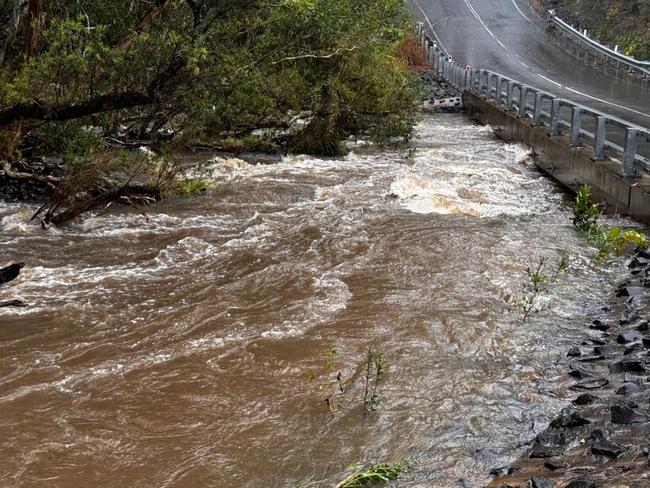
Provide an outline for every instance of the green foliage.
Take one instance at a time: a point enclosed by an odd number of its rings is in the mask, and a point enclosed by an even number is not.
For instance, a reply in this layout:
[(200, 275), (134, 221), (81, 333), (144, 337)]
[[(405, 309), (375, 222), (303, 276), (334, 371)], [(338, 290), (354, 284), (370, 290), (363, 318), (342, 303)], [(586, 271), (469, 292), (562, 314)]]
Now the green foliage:
[[(69, 143), (67, 125), (92, 126), (106, 137), (130, 137), (155, 139), (163, 128), (174, 135), (179, 144), (211, 143), (242, 140), (242, 147), (251, 147), (251, 134), (259, 128), (283, 129), (294, 113), (308, 112), (314, 115), (304, 131), (297, 134), (283, 134), (276, 140), (259, 145), (268, 149), (286, 148), (331, 155), (343, 152), (341, 141), (352, 135), (385, 144), (396, 138), (411, 138), (417, 97), (416, 85), (405, 64), (394, 55), (397, 45), (409, 30), (407, 10), (402, 0), (368, 0), (360, 3), (343, 0), (282, 0), (191, 2), (187, 0), (155, 3), (166, 6), (149, 26), (136, 30), (153, 2), (107, 1), (89, 0), (79, 4), (54, 0), (45, 2), (37, 53), (26, 62), (20, 58), (20, 47), (26, 28), (25, 23), (0, 70), (0, 110), (36, 102), (57, 111), (117, 94), (135, 93), (143, 96), (131, 106), (113, 110), (104, 102), (94, 105), (89, 114), (58, 122), (60, 141), (37, 146), (42, 150), (75, 146)], [(42, 130), (36, 125), (29, 128), (33, 136)], [(328, 97), (321, 96), (328, 87)], [(111, 112), (104, 118), (96, 115)]]
[(603, 214), (595, 203), (591, 202), (591, 189), (587, 186), (581, 186), (572, 205), (574, 216), (573, 222), (576, 227), (586, 233), (588, 241), (598, 249), (598, 258), (603, 259), (612, 254), (621, 254), (629, 246), (648, 249), (648, 238), (644, 233), (631, 229), (625, 230), (617, 226), (611, 227), (598, 221)]
[(599, 207), (591, 201), (591, 187), (583, 184), (578, 191), (575, 199), (572, 204), (572, 208), (574, 215), (573, 224), (579, 229), (586, 232), (598, 221), (602, 214), (602, 213)]
[(540, 298), (544, 295), (548, 294), (551, 288), (557, 281), (560, 275), (568, 270), (569, 264), (568, 256), (563, 256), (554, 264), (549, 266), (548, 259), (541, 257), (535, 267), (528, 267), (526, 271), (529, 280), (524, 292), (523, 300), (521, 304), (522, 314), (522, 322), (524, 322), (534, 314), (538, 313), (546, 309), (544, 305), (540, 303)]
[(177, 182), (176, 188), (176, 192), (181, 195), (189, 195), (198, 194), (206, 191), (212, 189), (216, 189), (217, 185), (210, 181), (200, 178), (189, 178), (183, 179)]
[(375, 351), (372, 347), (368, 347), (366, 353), (366, 361), (365, 384), (363, 403), (366, 412), (370, 412), (375, 411), (381, 401), (378, 394), (378, 387), (383, 377), (385, 365), (385, 357), (383, 353)]
[(646, 0), (559, 0), (559, 5), (563, 13), (577, 20), (581, 27), (586, 28), (593, 33), (602, 42), (620, 46), (622, 52), (629, 56), (644, 60), (650, 60), (650, 12), (650, 3)]
[(376, 464), (365, 470), (363, 468), (356, 471), (341, 482), (335, 488), (361, 488), (386, 483), (397, 478), (402, 474), (408, 472), (410, 468), (410, 464), (406, 461), (397, 461), (397, 462), (385, 464)]
[(324, 368), (325, 370), (323, 374), (319, 376), (314, 371), (310, 371), (307, 375), (308, 382), (315, 382), (320, 376), (320, 380), (317, 384), (318, 391), (325, 391), (327, 394), (325, 398), (325, 402), (331, 414), (335, 414), (342, 406), (337, 399), (344, 393), (344, 381), (340, 370), (333, 374), (337, 352), (336, 347), (331, 347), (326, 351)]

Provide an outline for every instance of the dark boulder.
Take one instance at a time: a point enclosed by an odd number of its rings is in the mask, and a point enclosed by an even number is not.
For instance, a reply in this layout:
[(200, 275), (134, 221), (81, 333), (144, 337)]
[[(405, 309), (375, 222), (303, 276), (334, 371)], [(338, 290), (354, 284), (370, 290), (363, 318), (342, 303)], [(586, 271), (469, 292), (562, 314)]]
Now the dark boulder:
[(611, 420), (613, 424), (625, 424), (625, 425), (634, 423), (636, 415), (635, 411), (627, 405), (610, 405)]
[(580, 395), (572, 401), (573, 404), (578, 405), (585, 405), (594, 403), (594, 402), (599, 398), (595, 396), (588, 393), (585, 393)]
[(641, 373), (645, 372), (646, 370), (644, 366), (641, 362), (637, 361), (621, 361), (609, 364), (608, 367), (611, 373), (615, 374), (628, 372)]
[(589, 438), (593, 440), (604, 439), (608, 437), (609, 433), (602, 429), (598, 428), (593, 430), (590, 434)]
[(604, 439), (598, 439), (592, 444), (591, 449), (592, 453), (596, 455), (600, 455), (615, 459), (623, 454), (625, 450), (622, 446)]
[(572, 410), (568, 409), (563, 409), (558, 417), (550, 423), (550, 428), (573, 428), (578, 427), (589, 424), (590, 421), (581, 416), (576, 412)]
[(643, 391), (643, 387), (636, 383), (632, 382), (626, 383), (616, 391), (616, 395), (628, 395), (638, 393)]
[(544, 466), (548, 469), (552, 471), (555, 471), (567, 468), (569, 466), (567, 463), (559, 461), (553, 461), (549, 460), (544, 462)]
[(528, 457), (532, 459), (545, 458), (551, 458), (555, 457), (560, 456), (564, 454), (565, 448), (562, 446), (549, 446), (538, 444), (531, 451)]
[(642, 340), (643, 336), (638, 330), (632, 330), (619, 334), (616, 339), (619, 344), (624, 344), (628, 343), (635, 342)]
[(567, 353), (567, 357), (579, 357), (581, 356), (581, 352), (579, 347), (575, 346), (573, 347), (571, 347)]
[(563, 432), (546, 431), (536, 436), (535, 442), (539, 444), (546, 445), (559, 446), (563, 446), (567, 444), (566, 434)]
[(0, 269), (0, 285), (7, 283), (17, 278), (20, 273), (21, 269), (25, 266), (25, 262), (18, 262), (8, 266), (4, 268)]

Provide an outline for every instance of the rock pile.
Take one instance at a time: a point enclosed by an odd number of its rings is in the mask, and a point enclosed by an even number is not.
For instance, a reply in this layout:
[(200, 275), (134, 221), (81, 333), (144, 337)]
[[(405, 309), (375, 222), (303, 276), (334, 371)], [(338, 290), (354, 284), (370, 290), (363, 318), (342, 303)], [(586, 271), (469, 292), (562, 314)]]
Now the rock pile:
[(629, 265), (630, 277), (619, 284), (612, 303), (601, 308), (603, 317), (596, 317), (585, 327), (589, 335), (584, 342), (570, 348), (564, 361), (570, 381), (569, 389), (575, 393), (572, 405), (561, 412), (544, 433), (537, 436), (524, 456), (506, 472), (501, 472), (488, 486), (492, 488), (623, 488), (650, 487), (650, 466), (648, 458), (650, 451), (650, 321), (650, 253), (639, 249)]

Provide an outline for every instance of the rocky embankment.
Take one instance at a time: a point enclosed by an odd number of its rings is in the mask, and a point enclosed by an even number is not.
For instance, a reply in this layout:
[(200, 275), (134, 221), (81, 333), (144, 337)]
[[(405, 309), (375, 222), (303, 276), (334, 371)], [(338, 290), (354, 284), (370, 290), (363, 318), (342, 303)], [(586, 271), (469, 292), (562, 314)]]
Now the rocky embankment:
[(428, 70), (420, 75), (425, 82), (427, 93), (422, 107), (425, 112), (447, 112), (449, 113), (462, 112), (463, 108), (462, 93), (455, 87), (448, 83), (431, 70)]
[(650, 446), (650, 252), (639, 251), (629, 264), (630, 276), (619, 285), (611, 302), (603, 305), (599, 315), (585, 325), (586, 338), (581, 344), (571, 347), (564, 359), (571, 391), (575, 394), (571, 406), (567, 408), (551, 423), (546, 431), (536, 437), (526, 454), (512, 466), (493, 470), (495, 478), (487, 488), (633, 488), (650, 487), (650, 466), (648, 457)]

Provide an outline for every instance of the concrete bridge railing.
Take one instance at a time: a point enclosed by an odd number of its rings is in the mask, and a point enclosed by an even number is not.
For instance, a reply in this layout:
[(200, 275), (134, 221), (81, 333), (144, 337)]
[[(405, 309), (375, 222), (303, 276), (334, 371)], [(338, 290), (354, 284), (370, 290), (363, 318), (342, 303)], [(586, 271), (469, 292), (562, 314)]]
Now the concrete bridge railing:
[[(573, 147), (592, 147), (594, 161), (606, 160), (613, 155), (622, 162), (622, 175), (626, 178), (638, 177), (640, 171), (650, 171), (650, 151), (646, 143), (650, 142), (650, 130), (632, 124), (610, 115), (562, 98), (486, 69), (477, 69), (454, 62), (449, 54), (440, 48), (424, 30), (419, 24), (417, 32), (430, 62), (435, 72), (460, 90), (466, 90), (486, 96), (507, 111), (513, 112), (521, 119), (529, 118), (533, 126), (546, 127), (551, 137), (560, 135), (563, 131), (567, 132)], [(643, 151), (639, 148), (640, 143), (644, 143)]]

